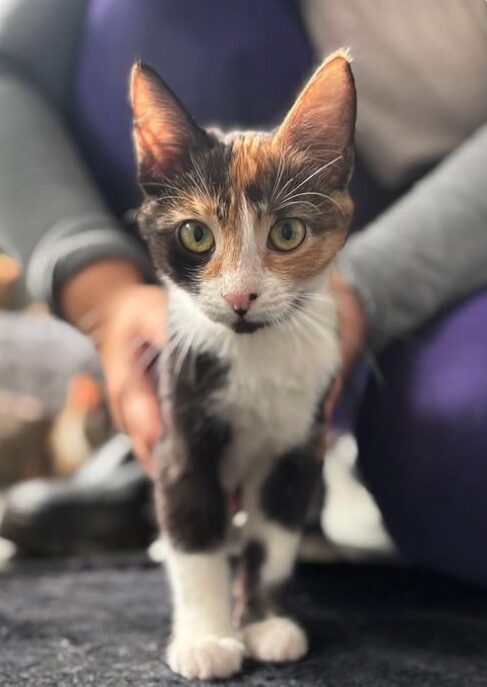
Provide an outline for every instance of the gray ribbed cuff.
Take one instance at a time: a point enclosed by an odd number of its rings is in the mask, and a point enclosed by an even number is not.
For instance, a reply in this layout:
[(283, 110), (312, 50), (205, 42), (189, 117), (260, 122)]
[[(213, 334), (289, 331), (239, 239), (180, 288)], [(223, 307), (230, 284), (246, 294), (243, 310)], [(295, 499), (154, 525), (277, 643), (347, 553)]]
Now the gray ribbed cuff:
[[(101, 226), (100, 217), (96, 224), (92, 218), (85, 218), (81, 221), (64, 223), (55, 227), (45, 235), (32, 254), (27, 267), (26, 276), (27, 286), (33, 297), (47, 303), (53, 312), (58, 313), (56, 294), (59, 286), (85, 266), (107, 258), (126, 258), (135, 264), (148, 281), (154, 281), (154, 274), (148, 257), (141, 246), (135, 241), (116, 228), (96, 228)], [(76, 227), (76, 234), (71, 230)]]

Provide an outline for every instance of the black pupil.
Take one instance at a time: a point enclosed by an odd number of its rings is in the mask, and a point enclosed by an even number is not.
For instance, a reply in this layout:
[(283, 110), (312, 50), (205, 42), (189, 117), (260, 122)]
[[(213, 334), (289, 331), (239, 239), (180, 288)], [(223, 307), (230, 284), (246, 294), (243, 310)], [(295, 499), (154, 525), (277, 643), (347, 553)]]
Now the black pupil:
[(292, 225), (289, 223), (285, 223), (282, 227), (281, 232), (282, 236), (285, 241), (289, 241), (293, 238), (293, 234), (294, 234)]
[(204, 237), (204, 230), (202, 226), (200, 225), (195, 225), (193, 230), (193, 234), (194, 240), (198, 243), (202, 241)]

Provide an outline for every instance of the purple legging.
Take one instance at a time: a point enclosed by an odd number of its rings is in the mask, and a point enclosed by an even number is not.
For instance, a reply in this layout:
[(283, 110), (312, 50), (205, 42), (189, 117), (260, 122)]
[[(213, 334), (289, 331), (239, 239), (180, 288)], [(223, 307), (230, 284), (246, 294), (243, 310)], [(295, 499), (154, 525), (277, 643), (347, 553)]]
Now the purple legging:
[(406, 341), (392, 345), (379, 360), (384, 383), (369, 382), (360, 407), (357, 430), (362, 473), (377, 501), (389, 530), (402, 552), (413, 562), (474, 582), (487, 584), (487, 290), (463, 302), (424, 327)]

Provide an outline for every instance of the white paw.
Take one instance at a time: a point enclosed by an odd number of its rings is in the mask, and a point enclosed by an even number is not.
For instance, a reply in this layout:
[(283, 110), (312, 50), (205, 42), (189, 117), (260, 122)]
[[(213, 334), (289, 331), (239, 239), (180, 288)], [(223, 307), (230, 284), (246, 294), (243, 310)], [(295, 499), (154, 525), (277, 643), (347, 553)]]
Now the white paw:
[(244, 644), (233, 638), (220, 638), (209, 636), (194, 642), (174, 640), (168, 648), (167, 657), (170, 669), (188, 679), (206, 680), (216, 678), (227, 678), (241, 670), (244, 652)]
[(243, 636), (248, 655), (259, 661), (266, 662), (287, 662), (296, 661), (304, 656), (308, 650), (308, 643), (304, 631), (292, 620), (282, 617), (277, 617), (250, 624), (243, 628)]

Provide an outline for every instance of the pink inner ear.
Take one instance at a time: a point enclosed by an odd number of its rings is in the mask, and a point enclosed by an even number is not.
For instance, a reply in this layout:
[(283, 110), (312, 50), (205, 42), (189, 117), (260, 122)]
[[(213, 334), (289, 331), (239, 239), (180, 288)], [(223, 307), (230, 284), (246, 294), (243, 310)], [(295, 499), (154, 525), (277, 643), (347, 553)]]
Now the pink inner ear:
[(311, 154), (316, 153), (320, 158), (325, 154), (339, 153), (352, 144), (355, 120), (355, 90), (353, 78), (349, 64), (344, 54), (336, 53), (327, 59), (323, 65), (318, 69), (304, 88), (276, 134), (286, 144), (291, 144), (302, 149), (309, 149)]
[(130, 98), (134, 119), (134, 140), (141, 184), (162, 179), (178, 167), (186, 153), (201, 132), (176, 97), (152, 68), (136, 63), (132, 69), (130, 85)]
[(158, 90), (153, 78), (140, 64), (135, 64), (132, 70), (130, 89), (130, 99), (134, 116), (134, 137), (137, 156), (139, 164), (151, 160), (153, 165), (164, 166), (168, 159), (174, 155), (178, 149), (177, 140), (177, 135), (174, 125), (171, 120), (167, 105)]

